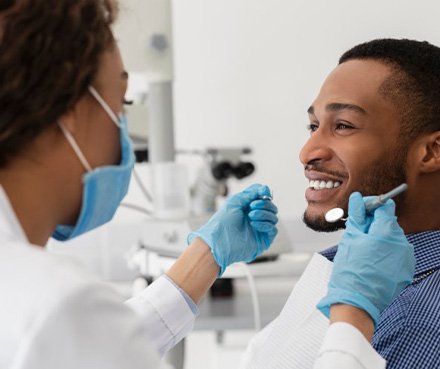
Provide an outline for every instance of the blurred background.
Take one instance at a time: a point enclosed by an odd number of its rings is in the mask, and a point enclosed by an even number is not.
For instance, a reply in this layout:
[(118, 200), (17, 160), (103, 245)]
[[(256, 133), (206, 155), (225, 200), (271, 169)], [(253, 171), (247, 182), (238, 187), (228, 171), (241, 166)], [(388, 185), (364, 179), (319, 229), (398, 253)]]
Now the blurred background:
[[(440, 3), (433, 0), (412, 1), (408, 0), (362, 1), (337, 0), (333, 1), (277, 0), (186, 0), (172, 2), (172, 19), (174, 64), (175, 142), (178, 149), (203, 149), (210, 146), (251, 146), (254, 151), (252, 157), (258, 170), (252, 177), (243, 182), (230, 184), (235, 191), (250, 183), (259, 182), (270, 184), (273, 188), (281, 213), (300, 216), (304, 208), (304, 188), (306, 184), (297, 155), (309, 134), (305, 128), (308, 121), (306, 111), (316, 96), (325, 77), (336, 66), (339, 56), (354, 45), (376, 38), (392, 37), (424, 40), (440, 45)], [(120, 17), (116, 32), (128, 71), (148, 69), (147, 65), (140, 65), (135, 49), (140, 44), (132, 40), (155, 15), (131, 10), (147, 8), (148, 0), (122, 0)]]

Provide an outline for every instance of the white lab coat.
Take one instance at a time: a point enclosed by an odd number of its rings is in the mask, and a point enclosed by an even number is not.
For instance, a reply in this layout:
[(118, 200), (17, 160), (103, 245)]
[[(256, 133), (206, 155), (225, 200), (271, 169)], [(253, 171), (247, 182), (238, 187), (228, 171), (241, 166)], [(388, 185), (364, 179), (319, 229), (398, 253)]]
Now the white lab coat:
[(43, 248), (30, 245), (0, 185), (0, 369), (115, 369), (166, 368), (165, 364), (160, 364), (160, 357), (192, 329), (195, 316), (177, 288), (164, 277), (160, 278), (140, 295), (124, 304), (121, 298), (113, 289), (91, 276), (69, 259), (48, 253)]
[[(4, 192), (0, 187), (0, 369), (78, 369), (165, 368), (159, 357), (192, 330), (195, 316), (177, 288), (163, 276), (136, 297), (124, 303), (114, 290), (87, 273), (79, 266), (67, 258), (47, 253), (44, 249), (29, 244)], [(385, 363), (358, 331), (350, 325), (341, 323), (335, 324), (328, 329), (328, 321), (316, 310), (315, 305), (324, 294), (332, 264), (316, 254), (293, 291), (281, 315), (254, 338), (240, 367), (244, 368), (329, 369), (384, 369)]]

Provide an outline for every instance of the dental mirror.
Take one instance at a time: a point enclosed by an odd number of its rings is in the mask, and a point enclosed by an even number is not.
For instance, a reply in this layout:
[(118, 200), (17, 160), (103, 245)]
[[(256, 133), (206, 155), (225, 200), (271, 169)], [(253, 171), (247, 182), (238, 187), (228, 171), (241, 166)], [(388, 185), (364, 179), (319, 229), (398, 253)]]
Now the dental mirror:
[(334, 223), (342, 219), (342, 220), (346, 220), (342, 217), (344, 217), (344, 210), (340, 208), (334, 208), (330, 210), (325, 214), (325, 220), (330, 223)]
[[(388, 200), (402, 193), (408, 188), (407, 184), (403, 183), (392, 190), (385, 194), (380, 195), (374, 199), (366, 203), (366, 210), (368, 214), (383, 204)], [(340, 220), (346, 221), (348, 218), (343, 218), (344, 214), (344, 210), (340, 208), (334, 208), (330, 210), (325, 214), (325, 220), (330, 223), (334, 223)]]

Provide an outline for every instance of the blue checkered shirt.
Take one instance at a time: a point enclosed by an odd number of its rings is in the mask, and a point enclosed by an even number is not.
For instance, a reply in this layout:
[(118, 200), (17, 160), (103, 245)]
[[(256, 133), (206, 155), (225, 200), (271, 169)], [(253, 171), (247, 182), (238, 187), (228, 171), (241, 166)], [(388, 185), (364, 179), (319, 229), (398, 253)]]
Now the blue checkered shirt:
[[(440, 231), (430, 231), (407, 235), (407, 239), (415, 247), (416, 269), (414, 281), (382, 312), (381, 317), (372, 341), (373, 346), (379, 354), (387, 360), (387, 369), (410, 369), (421, 368), (425, 369), (440, 368)], [(337, 250), (337, 246), (320, 253), (332, 262)], [(434, 272), (425, 277), (426, 273)]]

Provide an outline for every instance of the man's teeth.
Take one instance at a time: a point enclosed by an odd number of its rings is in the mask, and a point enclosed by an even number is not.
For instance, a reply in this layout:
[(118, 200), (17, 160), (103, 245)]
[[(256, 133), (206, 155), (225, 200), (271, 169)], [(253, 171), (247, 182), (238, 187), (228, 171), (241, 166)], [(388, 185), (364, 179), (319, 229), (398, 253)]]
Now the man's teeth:
[(330, 189), (339, 187), (341, 184), (342, 183), (338, 181), (334, 181), (314, 180), (310, 180), (309, 184), (309, 188), (312, 188), (316, 190), (326, 189)]

